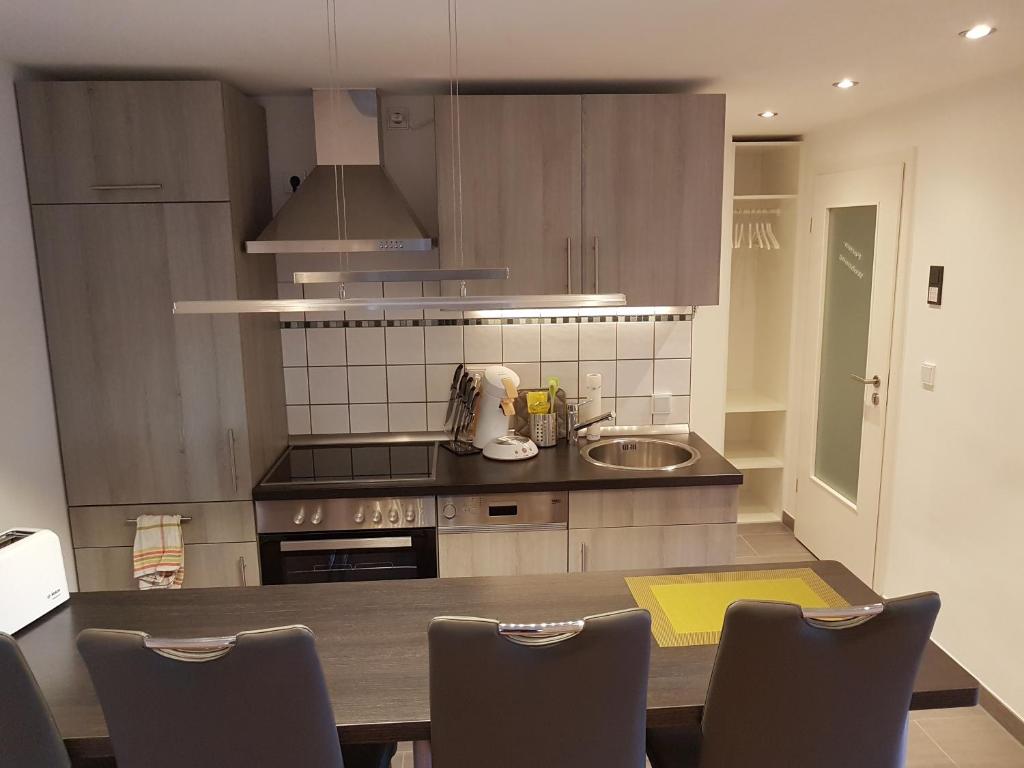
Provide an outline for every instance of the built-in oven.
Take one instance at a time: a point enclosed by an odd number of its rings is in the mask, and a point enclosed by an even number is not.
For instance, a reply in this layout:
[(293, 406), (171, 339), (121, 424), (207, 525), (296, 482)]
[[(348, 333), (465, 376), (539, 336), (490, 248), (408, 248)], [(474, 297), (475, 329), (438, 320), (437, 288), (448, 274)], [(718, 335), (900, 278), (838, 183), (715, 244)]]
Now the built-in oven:
[(256, 512), (262, 584), (291, 584), (425, 578), (438, 577), (435, 498), (431, 496), (256, 501)]

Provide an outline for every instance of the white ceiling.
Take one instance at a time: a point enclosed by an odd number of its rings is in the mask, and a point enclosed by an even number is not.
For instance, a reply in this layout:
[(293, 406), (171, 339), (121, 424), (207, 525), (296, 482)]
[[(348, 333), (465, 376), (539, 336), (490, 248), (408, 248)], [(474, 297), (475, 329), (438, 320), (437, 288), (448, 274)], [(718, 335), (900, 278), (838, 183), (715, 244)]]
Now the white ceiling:
[[(548, 0), (463, 0), (458, 7), (460, 77), (467, 82), (539, 87), (538, 82), (557, 87), (672, 87), (684, 82), (702, 91), (728, 93), (731, 130), (736, 133), (792, 134), (956, 84), (1024, 66), (1024, 0)], [(328, 61), (327, 17), (324, 0), (5, 0), (0, 5), (0, 58), (58, 76), (205, 77), (225, 79), (256, 95), (334, 85)], [(337, 0), (341, 86), (441, 88), (448, 80), (448, 1), (442, 0)], [(957, 36), (959, 30), (983, 20), (1000, 28), (992, 38), (972, 43)], [(862, 82), (860, 87), (843, 93), (829, 85), (845, 75)], [(776, 109), (782, 116), (769, 122), (754, 116), (761, 109)]]

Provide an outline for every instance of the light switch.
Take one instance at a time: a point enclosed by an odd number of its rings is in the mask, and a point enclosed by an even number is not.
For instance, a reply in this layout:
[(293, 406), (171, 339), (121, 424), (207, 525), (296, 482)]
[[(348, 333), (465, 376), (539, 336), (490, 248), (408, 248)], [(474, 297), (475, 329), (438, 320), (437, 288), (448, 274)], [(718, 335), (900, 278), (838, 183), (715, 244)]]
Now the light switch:
[(656, 415), (663, 414), (670, 414), (672, 409), (672, 398), (671, 394), (654, 394), (652, 408), (652, 413)]
[(923, 386), (928, 389), (933, 389), (935, 384), (936, 364), (931, 362), (923, 362), (921, 366), (921, 381)]

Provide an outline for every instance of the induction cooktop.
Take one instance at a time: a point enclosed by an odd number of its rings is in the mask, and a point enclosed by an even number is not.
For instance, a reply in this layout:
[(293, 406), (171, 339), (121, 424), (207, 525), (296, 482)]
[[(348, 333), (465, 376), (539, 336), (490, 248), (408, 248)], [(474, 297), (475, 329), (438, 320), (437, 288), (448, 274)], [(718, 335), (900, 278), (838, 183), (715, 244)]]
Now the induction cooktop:
[(332, 445), (290, 446), (263, 479), (261, 485), (276, 486), (314, 484), (349, 484), (419, 482), (434, 479), (436, 470), (437, 442), (392, 444), (373, 443), (351, 443)]

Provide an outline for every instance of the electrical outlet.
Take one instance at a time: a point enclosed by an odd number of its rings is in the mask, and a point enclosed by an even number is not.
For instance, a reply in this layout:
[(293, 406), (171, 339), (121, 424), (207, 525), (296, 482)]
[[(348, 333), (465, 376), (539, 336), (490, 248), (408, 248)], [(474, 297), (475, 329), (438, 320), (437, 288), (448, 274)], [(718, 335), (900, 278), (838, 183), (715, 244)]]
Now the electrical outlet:
[(409, 111), (407, 107), (396, 107), (389, 110), (387, 118), (387, 128), (390, 130), (408, 130), (410, 127)]
[(672, 397), (670, 394), (653, 394), (652, 413), (656, 415), (668, 414), (671, 413)]

